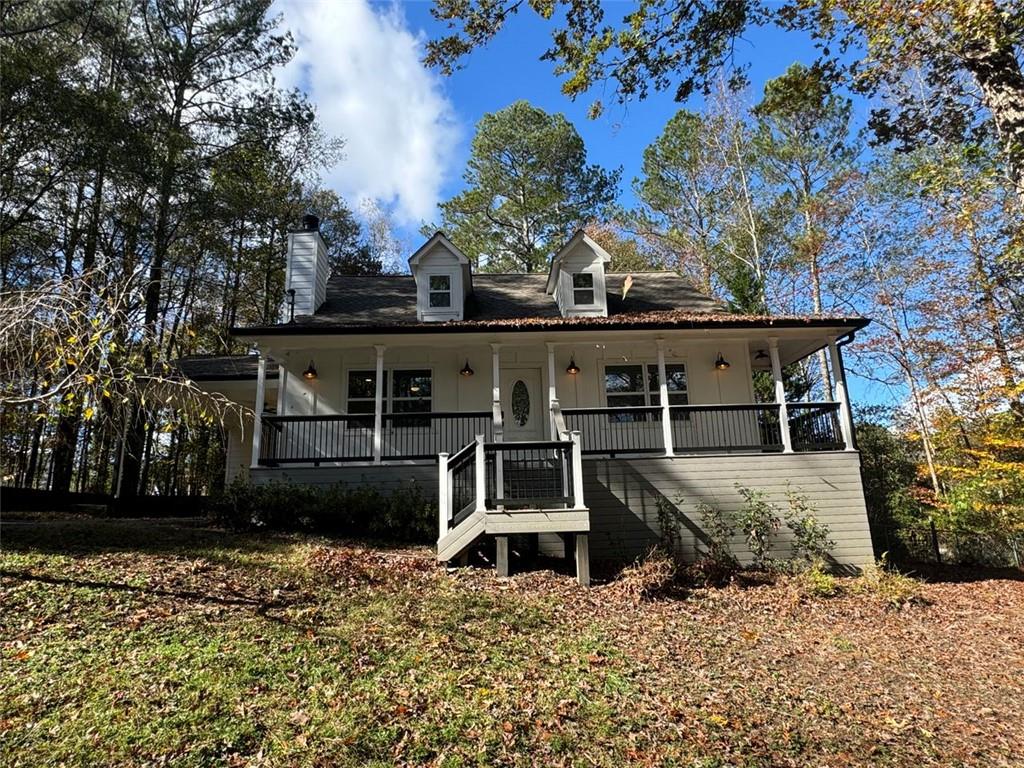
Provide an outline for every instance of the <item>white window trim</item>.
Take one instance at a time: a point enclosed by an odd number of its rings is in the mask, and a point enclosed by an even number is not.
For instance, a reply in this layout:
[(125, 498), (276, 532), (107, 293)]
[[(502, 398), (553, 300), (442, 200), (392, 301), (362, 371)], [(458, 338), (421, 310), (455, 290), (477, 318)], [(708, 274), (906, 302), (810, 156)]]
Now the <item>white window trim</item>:
[[(454, 307), (453, 291), (454, 287), (454, 281), (452, 275), (448, 273), (439, 272), (434, 274), (427, 274), (427, 311), (451, 311)], [(435, 306), (431, 303), (433, 294), (447, 294), (448, 302), (447, 306)], [(447, 279), (448, 285), (447, 289), (435, 289), (431, 287), (431, 282), (434, 277), (443, 277)]]
[[(463, 319), (464, 301), (463, 296), (465, 289), (460, 268), (451, 266), (439, 266), (431, 267), (425, 266), (418, 269), (416, 278), (417, 286), (417, 317), (423, 321), (435, 321), (456, 320)], [(449, 287), (450, 305), (446, 307), (429, 307), (430, 292), (430, 280), (431, 276), (445, 276), (449, 278)]]
[[(593, 270), (581, 270), (570, 273), (569, 283), (571, 295), (571, 303), (574, 308), (585, 309), (591, 309), (599, 307), (597, 292), (597, 276)], [(586, 275), (590, 277), (591, 287), (576, 288), (575, 284), (575, 277), (578, 275)], [(578, 303), (576, 300), (576, 291), (590, 291), (592, 299), (589, 303)]]

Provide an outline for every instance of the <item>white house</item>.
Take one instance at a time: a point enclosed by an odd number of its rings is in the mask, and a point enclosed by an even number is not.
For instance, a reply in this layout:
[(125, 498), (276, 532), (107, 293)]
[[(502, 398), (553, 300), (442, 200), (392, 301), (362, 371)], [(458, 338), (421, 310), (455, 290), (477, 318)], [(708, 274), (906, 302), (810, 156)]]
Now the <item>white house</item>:
[[(228, 477), (245, 471), (254, 483), (369, 484), (385, 489), (416, 481), (439, 502), (438, 559), (455, 560), (482, 537), (496, 537), (499, 570), (507, 568), (508, 536), (531, 534), (541, 551), (576, 554), (580, 580), (588, 579), (589, 558), (622, 560), (643, 552), (659, 539), (659, 504), (673, 503), (686, 521), (682, 545), (694, 557), (704, 541), (696, 509), (702, 502), (733, 510), (740, 504), (736, 484), (763, 490), (782, 504), (788, 487), (801, 489), (833, 532), (836, 564), (858, 566), (872, 559), (872, 552), (842, 364), (842, 345), (869, 322), (858, 317), (734, 315), (673, 272), (610, 273), (608, 253), (582, 232), (566, 242), (545, 274), (475, 274), (466, 256), (443, 233), (437, 233), (409, 258), (410, 274), (330, 277), (315, 217), (308, 217), (303, 229), (289, 234), (285, 323), (233, 329), (260, 350), (258, 357), (185, 360), (185, 371), (206, 385), (258, 406), (251, 430), (231, 432)], [(829, 352), (836, 402), (787, 402), (780, 368), (824, 349)], [(755, 402), (754, 371), (771, 372), (775, 382), (775, 402)]]

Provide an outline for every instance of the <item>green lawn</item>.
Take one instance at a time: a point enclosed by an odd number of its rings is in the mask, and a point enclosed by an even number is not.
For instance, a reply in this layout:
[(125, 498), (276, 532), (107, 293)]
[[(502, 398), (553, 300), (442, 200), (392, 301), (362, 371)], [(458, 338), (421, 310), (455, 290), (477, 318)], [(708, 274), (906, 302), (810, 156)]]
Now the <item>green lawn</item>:
[(539, 571), (500, 581), (482, 569), (448, 574), (434, 566), (429, 549), (372, 549), (302, 537), (238, 535), (182, 523), (144, 521), (38, 520), (3, 524), (0, 575), (0, 764), (7, 765), (679, 765), (683, 766), (1024, 765), (1024, 581), (1002, 580), (924, 585), (925, 604), (892, 611), (869, 593), (808, 601), (789, 583), (745, 589), (700, 590), (674, 600), (637, 602), (616, 582), (585, 591), (567, 577)]

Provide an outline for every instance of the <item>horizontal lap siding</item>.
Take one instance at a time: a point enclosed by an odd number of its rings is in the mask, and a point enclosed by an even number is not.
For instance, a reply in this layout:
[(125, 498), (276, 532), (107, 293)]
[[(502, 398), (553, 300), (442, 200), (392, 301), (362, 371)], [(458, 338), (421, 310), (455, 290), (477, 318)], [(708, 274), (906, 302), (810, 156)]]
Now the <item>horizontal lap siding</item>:
[[(681, 518), (680, 550), (684, 559), (695, 559), (701, 549), (702, 534), (697, 506), (703, 502), (727, 512), (737, 512), (743, 504), (735, 483), (764, 492), (782, 511), (787, 507), (786, 492), (790, 487), (806, 495), (819, 520), (829, 526), (835, 545), (832, 556), (841, 565), (863, 565), (873, 558), (859, 470), (859, 455), (847, 452), (759, 456), (664, 457), (584, 461), (584, 499), (591, 512), (591, 559), (621, 561), (639, 556), (659, 542), (660, 534), (658, 500), (671, 500)], [(789, 532), (784, 525), (775, 538), (774, 556), (784, 556), (788, 551)], [(733, 550), (743, 561), (751, 556), (739, 535), (733, 542)]]

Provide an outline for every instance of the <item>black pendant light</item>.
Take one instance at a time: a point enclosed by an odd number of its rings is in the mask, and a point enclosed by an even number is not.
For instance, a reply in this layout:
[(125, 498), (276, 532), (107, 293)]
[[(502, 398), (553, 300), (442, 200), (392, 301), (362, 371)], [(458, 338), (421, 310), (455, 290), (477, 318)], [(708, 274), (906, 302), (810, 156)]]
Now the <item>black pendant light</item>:
[(467, 358), (464, 366), (459, 372), (463, 377), (469, 377), (474, 375), (474, 371), (471, 367)]
[(309, 364), (307, 368), (303, 373), (303, 378), (311, 381), (317, 379), (318, 375), (317, 371), (314, 364), (314, 361), (311, 359)]
[(581, 371), (580, 367), (576, 364), (573, 356), (571, 356), (570, 362), (566, 369), (566, 372), (571, 375), (576, 375)]
[(730, 363), (724, 359), (720, 351), (715, 361), (714, 366), (716, 370), (723, 371), (729, 369)]

